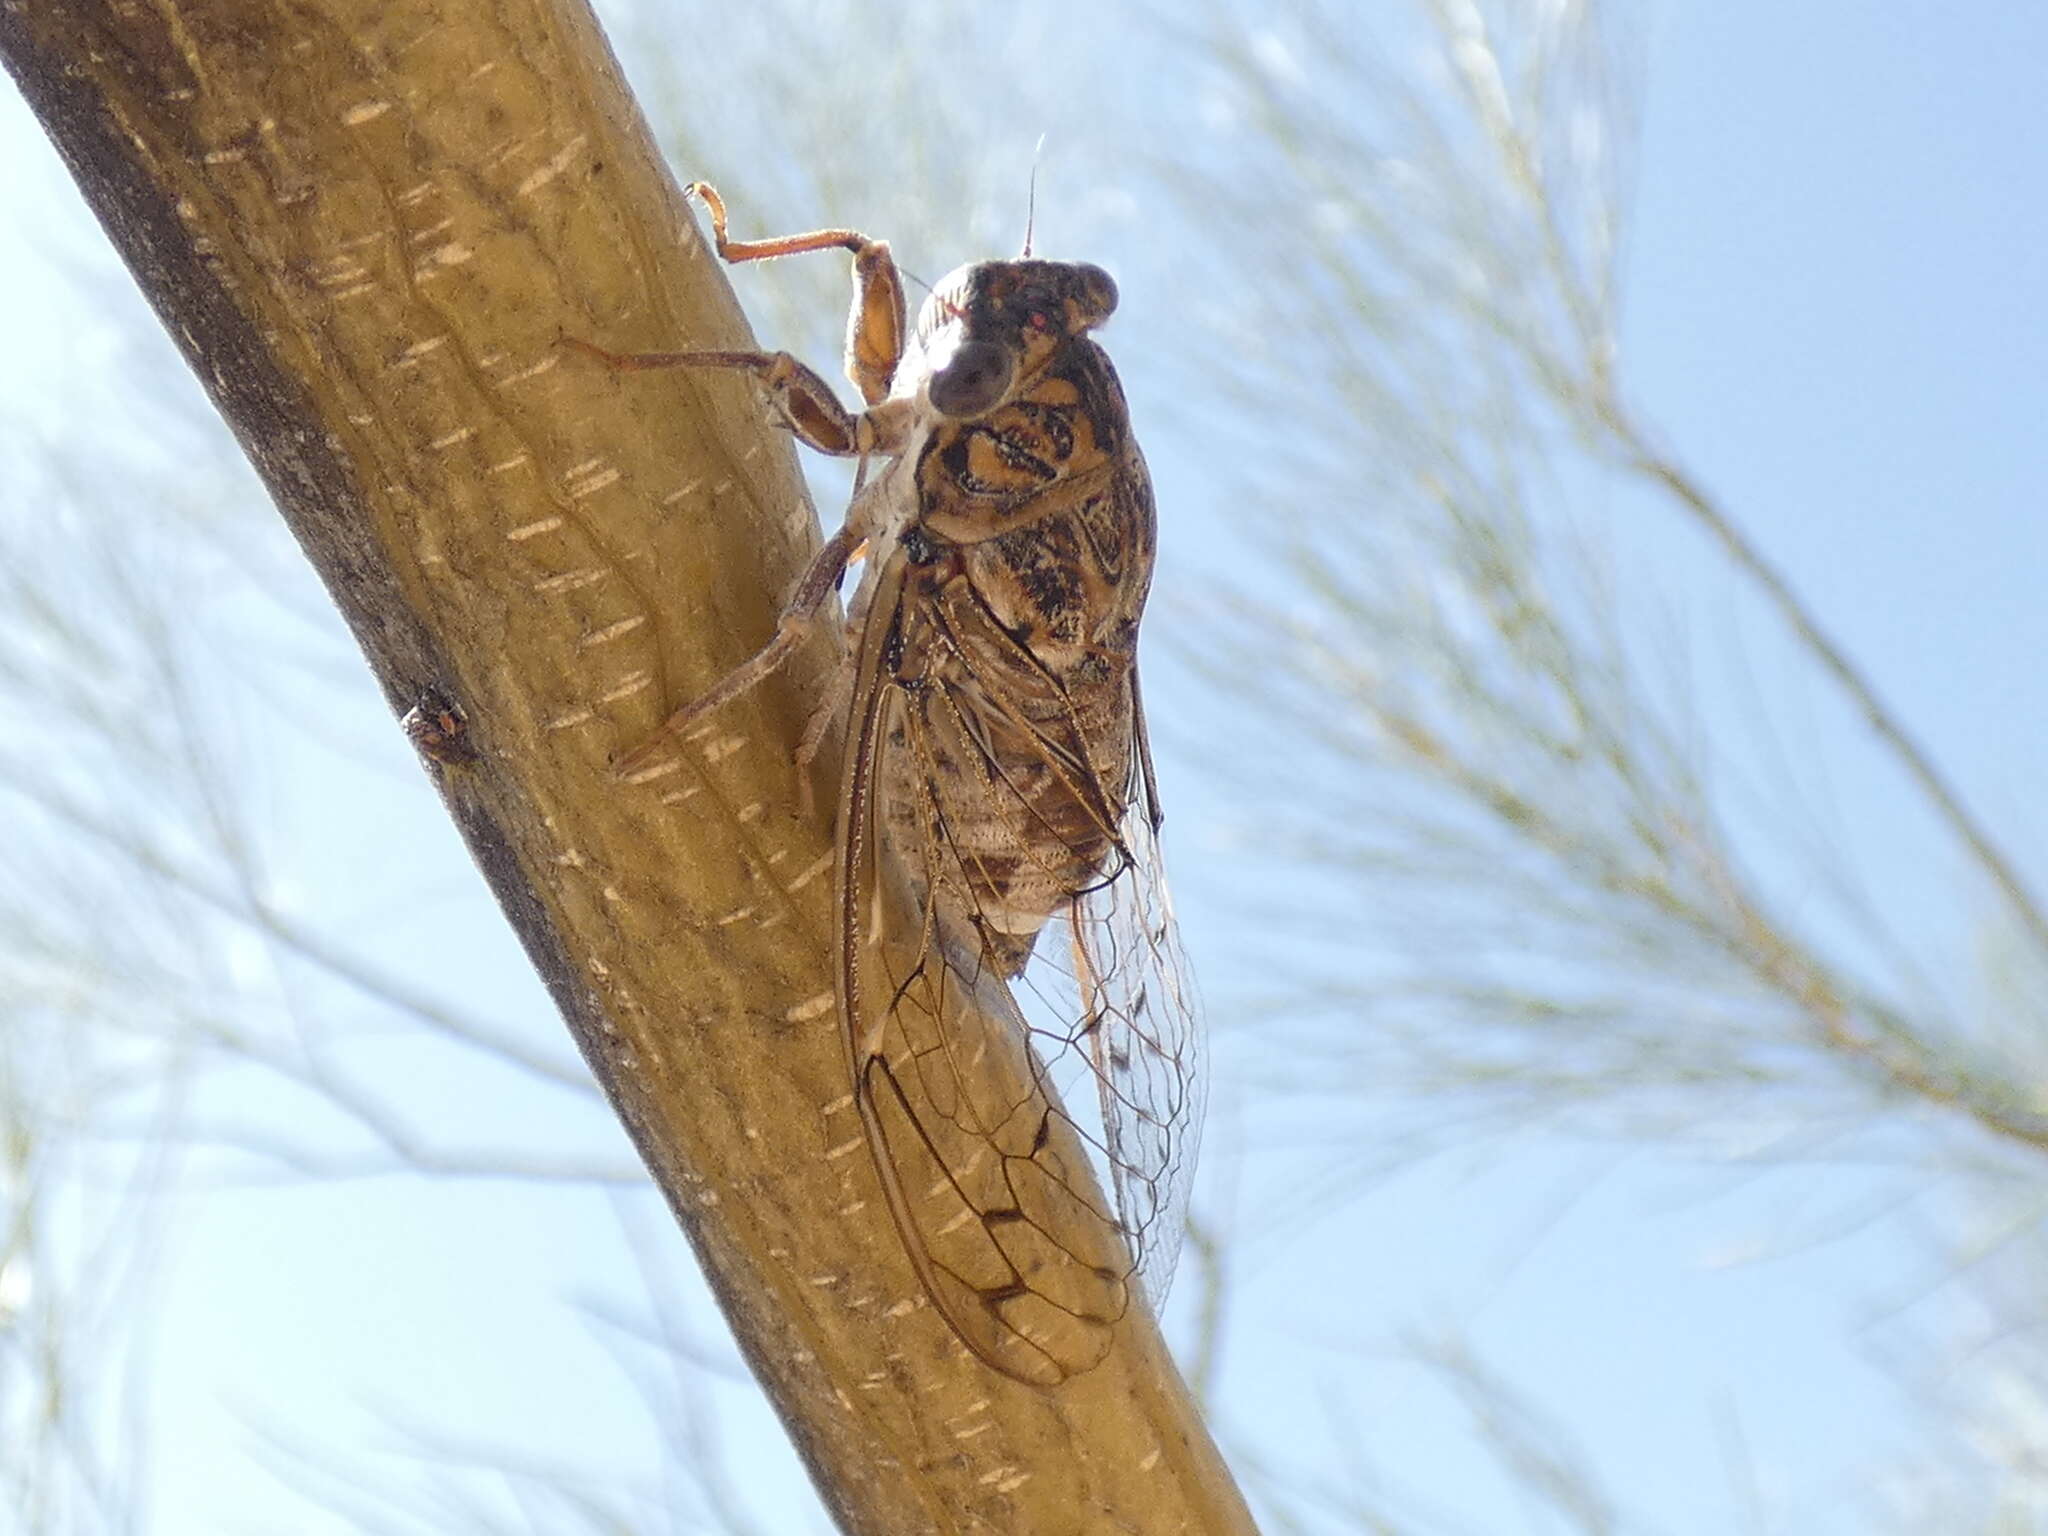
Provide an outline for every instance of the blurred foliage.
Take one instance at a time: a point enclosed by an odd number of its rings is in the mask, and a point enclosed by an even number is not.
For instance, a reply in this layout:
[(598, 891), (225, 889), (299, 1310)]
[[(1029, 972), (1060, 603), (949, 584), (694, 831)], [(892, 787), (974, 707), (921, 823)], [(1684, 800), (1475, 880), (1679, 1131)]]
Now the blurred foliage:
[[(1631, 512), (1733, 526), (1625, 404), (1614, 253), (1622, 246), (1635, 65), (1585, 7), (1544, 7), (1513, 31), (1469, 5), (1430, 6), (1440, 45), (1417, 81), (1392, 74), (1320, 9), (1298, 6), (1285, 58), (1316, 63), (1297, 78), (1254, 38), (1215, 47), (1244, 121), (1246, 165), (1188, 190), (1192, 204), (1217, 207), (1237, 185), (1305, 219), (1242, 221), (1217, 242), (1220, 261), (1286, 276), (1243, 293), (1227, 372), (1238, 402), (1287, 398), (1307, 427), (1266, 446), (1237, 492), (1272, 561), (1265, 580), (1235, 589), (1205, 655), (1230, 701), (1271, 723), (1282, 748), (1255, 762), (1290, 863), (1324, 875), (1278, 930), (1312, 936), (1291, 1011), (1329, 1026), (1312, 1044), (1357, 1066), (1346, 1079), (1467, 1100), (1511, 1118), (1569, 1105), (1645, 1129), (1696, 1116), (1781, 1114), (1810, 1126), (1932, 1103), (2037, 1151), (2048, 1147), (2042, 1074), (1891, 981), (1913, 967), (1858, 910), (1839, 914), (1863, 942), (1846, 954), (1801, 930), (1780, 907), (1744, 838), (1739, 775), (1744, 751), (1623, 611), (1611, 570), (1576, 511), (1627, 496)], [(1407, 951), (1385, 974), (1360, 976), (1341, 935), (1391, 931)], [(1303, 106), (1342, 97), (1376, 103), (1370, 116), (1305, 114)], [(2037, 919), (2017, 890), (2007, 911), (2018, 943)], [(1809, 664), (1819, 622), (1796, 607)], [(1373, 1040), (1348, 1026), (1369, 1006)]]
[[(1257, 1016), (1268, 1092), (1322, 1102), (1322, 1178), (1303, 1182), (1296, 1219), (1398, 1160), (1529, 1131), (1592, 1133), (1644, 1148), (1689, 1145), (1759, 1163), (1877, 1156), (1898, 1173), (1902, 1199), (1939, 1189), (1955, 1269), (1987, 1316), (1972, 1365), (1922, 1391), (1968, 1424), (1991, 1504), (1906, 1474), (1882, 1492), (1947, 1512), (1942, 1528), (2044, 1518), (2040, 1296), (2011, 1277), (2042, 1272), (2042, 1154), (2048, 1151), (2048, 1035), (2040, 1003), (2048, 924), (2015, 863), (1795, 591), (1663, 439), (1629, 389), (1619, 309), (1640, 66), (1625, 14), (1594, 5), (1418, 4), (1427, 43), (1364, 35), (1343, 8), (1304, 0), (1184, 39), (1218, 73), (1238, 155), (1218, 173), (1170, 172), (1189, 212), (1215, 220), (1198, 291), (1245, 272), (1199, 345), (1221, 368), (1246, 472), (1229, 490), (1257, 544), (1189, 646), (1244, 727), (1242, 844), (1273, 852), (1259, 921), (1275, 995)], [(1774, 743), (1695, 688), (1695, 671), (1624, 593), (1603, 511), (1673, 520), (1701, 555), (1744, 581), (1787, 666), (1803, 668), (1895, 776), (1900, 800), (1946, 835), (1979, 879), (1952, 894), (1987, 940), (1976, 957), (1902, 942), (1887, 897), (1858, 890), (1851, 860), (1768, 770)], [(1977, 974), (1976, 987), (1927, 985), (1929, 972)], [(1280, 400), (1298, 430), (1266, 432)], [(1589, 1510), (1571, 1529), (1612, 1528)]]

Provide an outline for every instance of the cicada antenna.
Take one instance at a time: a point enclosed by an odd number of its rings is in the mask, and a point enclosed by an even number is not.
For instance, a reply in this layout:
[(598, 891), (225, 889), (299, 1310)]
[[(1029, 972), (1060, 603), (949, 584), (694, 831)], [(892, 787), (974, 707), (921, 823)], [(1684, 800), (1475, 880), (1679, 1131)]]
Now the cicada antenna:
[(1027, 225), (1020, 259), (1029, 259), (1032, 254), (1033, 235), (1035, 224), (1035, 190), (1037, 171), (1047, 135), (1041, 133), (1035, 145), (1028, 183), (1027, 200)]

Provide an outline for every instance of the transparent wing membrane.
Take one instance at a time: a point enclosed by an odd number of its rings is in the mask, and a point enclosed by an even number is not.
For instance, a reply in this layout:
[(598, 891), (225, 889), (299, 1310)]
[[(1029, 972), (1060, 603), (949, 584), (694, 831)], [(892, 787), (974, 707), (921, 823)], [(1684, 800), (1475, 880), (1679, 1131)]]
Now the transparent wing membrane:
[[(844, 811), (841, 1001), (858, 1104), (895, 1221), (932, 1300), (974, 1354), (1011, 1376), (1051, 1386), (1100, 1362), (1140, 1280), (1151, 1299), (1163, 1297), (1178, 1248), (1202, 1105), (1199, 1014), (1159, 869), (1150, 805), (1136, 784), (1094, 785), (1079, 721), (1039, 707), (1032, 730), (1013, 729), (1030, 712), (988, 696), (989, 681), (955, 652), (925, 674), (898, 677), (906, 619), (899, 572), (881, 581), (867, 619)], [(1098, 865), (1068, 887), (1034, 941), (1003, 906), (1004, 891), (1077, 864), (1055, 828), (1078, 825), (1088, 852), (1107, 847)], [(1099, 814), (1041, 818), (1013, 798), (1049, 778)], [(1006, 845), (989, 834), (1000, 825), (1024, 829)]]

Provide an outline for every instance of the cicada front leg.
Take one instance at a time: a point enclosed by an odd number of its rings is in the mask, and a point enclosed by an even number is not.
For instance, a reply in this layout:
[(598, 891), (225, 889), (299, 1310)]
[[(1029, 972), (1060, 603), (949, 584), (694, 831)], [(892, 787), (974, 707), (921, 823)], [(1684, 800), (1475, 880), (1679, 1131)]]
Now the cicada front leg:
[(755, 376), (790, 429), (811, 448), (830, 455), (866, 457), (899, 449), (909, 415), (904, 408), (885, 403), (906, 342), (906, 308), (901, 278), (887, 245), (847, 229), (828, 229), (772, 239), (742, 242), (729, 239), (725, 204), (713, 188), (700, 181), (686, 190), (704, 201), (711, 216), (715, 247), (721, 259), (733, 264), (835, 248), (848, 249), (854, 260), (855, 289), (849, 319), (843, 366), (869, 408), (858, 415), (847, 411), (816, 372), (786, 352), (704, 350), (620, 354), (572, 337), (564, 343), (598, 359), (615, 372), (682, 367), (741, 369)]
[(685, 191), (703, 200), (710, 215), (717, 254), (730, 265), (841, 247), (853, 255), (855, 291), (849, 318), (844, 364), (847, 375), (870, 407), (878, 404), (887, 396), (905, 344), (907, 311), (902, 281), (887, 244), (846, 229), (829, 229), (776, 238), (741, 242), (729, 239), (724, 201), (708, 183), (695, 182)]

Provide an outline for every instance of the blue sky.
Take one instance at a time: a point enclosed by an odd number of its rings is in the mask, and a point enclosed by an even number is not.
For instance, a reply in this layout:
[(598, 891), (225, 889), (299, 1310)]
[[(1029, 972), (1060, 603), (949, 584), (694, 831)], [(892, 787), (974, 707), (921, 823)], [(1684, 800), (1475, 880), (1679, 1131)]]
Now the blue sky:
[[(1623, 351), (1631, 398), (1799, 588), (2033, 876), (2048, 886), (2038, 764), (2048, 757), (2045, 607), (2048, 295), (2039, 98), (2048, 9), (1807, 3), (1795, 7), (1662, 5), (1647, 28), (1647, 83), (1627, 260)], [(1536, 1135), (1382, 1177), (1323, 1220), (1239, 1253), (1219, 1425), (1338, 1479), (1366, 1445), (1385, 1475), (1482, 1531), (1544, 1530), (1472, 1445), (1462, 1412), (1401, 1355), (1406, 1339), (1457, 1333), (1576, 1438), (1623, 1507), (1666, 1533), (1871, 1530), (1873, 1472), (1940, 1438), (1914, 1341), (1969, 1326), (1968, 1306), (1936, 1286), (1947, 1262), (1929, 1238), (1962, 1218), (1921, 1201), (1894, 1209), (1891, 1169), (1814, 1161), (1759, 1175)], [(394, 1465), (412, 1430), (633, 1470), (656, 1454), (631, 1375), (649, 1363), (591, 1311), (643, 1305), (628, 1232), (639, 1232), (701, 1339), (721, 1338), (651, 1203), (581, 1190), (397, 1177), (307, 1184), (196, 1177), (175, 1203), (152, 1331), (152, 1529), (165, 1533), (322, 1528), (251, 1450), (267, 1434)], [(574, 1055), (374, 697), (327, 632), (289, 616), (319, 610), (305, 580), (274, 606), (242, 593), (193, 618), (213, 716), (229, 722), (280, 899), (392, 975), (430, 978), (565, 1061)], [(1624, 497), (1600, 508), (1632, 596), (1686, 639), (1714, 721), (1766, 711), (1780, 746), (1929, 968), (1954, 974), (1980, 940), (1985, 903), (1844, 714), (1789, 668), (1780, 636), (1691, 535)], [(24, 108), (0, 103), (0, 160), (17, 167), (0, 244), (14, 365), (0, 381), (0, 413), (60, 437), (89, 421), (146, 486), (155, 436), (203, 413), (146, 399), (158, 379), (191, 395), (146, 309), (116, 287), (112, 263)], [(625, 1143), (598, 1108), (433, 1041), (379, 1038), (347, 1057), (453, 1145), (524, 1148), (626, 1163)], [(1213, 726), (1205, 697), (1175, 685), (1149, 702), (1189, 728), (1164, 732), (1176, 891), (1212, 1010), (1224, 1016), (1262, 990), (1234, 930), (1242, 868), (1214, 824), (1227, 808), (1186, 743)], [(1085, 220), (1041, 191), (1041, 238), (1088, 233), (1125, 281), (1128, 335), (1143, 339), (1180, 297), (1131, 291), (1130, 274), (1167, 270), (1136, 180), (1101, 189), (1055, 142), (1047, 163)], [(769, 1530), (803, 1529), (808, 1502), (771, 1420), (741, 1388), (713, 1388), (730, 1467)], [(1222, 1082), (1206, 1201), (1257, 1215), (1289, 1172), (1261, 1143), (1278, 1110)], [(1161, 580), (1240, 562), (1249, 534), (1210, 514), (1176, 523), (1173, 491), (1207, 479), (1196, 435), (1169, 431), (1156, 453), (1167, 545)], [(378, 1029), (388, 1023), (362, 996), (257, 947), (239, 953), (254, 996)], [(220, 1086), (219, 1108), (346, 1144), (312, 1099), (248, 1072)], [(319, 704), (286, 703), (248, 645), (322, 658)], [(1140, 417), (1193, 387), (1139, 351), (1115, 351)], [(1135, 98), (1193, 95), (1169, 56), (1146, 72), (1095, 62)], [(1226, 152), (1137, 133), (1130, 159)], [(1789, 858), (1776, 872), (1788, 907), (1818, 906)], [(1221, 1043), (1226, 1070), (1249, 1048), (1240, 1032)], [(1012, 134), (1020, 163), (1042, 123)], [(969, 251), (921, 254), (938, 271)]]

